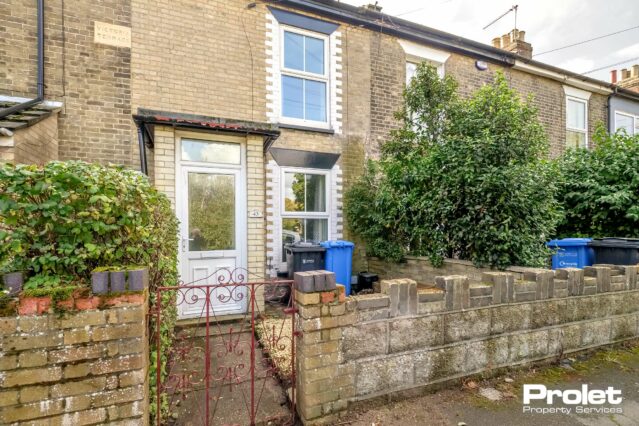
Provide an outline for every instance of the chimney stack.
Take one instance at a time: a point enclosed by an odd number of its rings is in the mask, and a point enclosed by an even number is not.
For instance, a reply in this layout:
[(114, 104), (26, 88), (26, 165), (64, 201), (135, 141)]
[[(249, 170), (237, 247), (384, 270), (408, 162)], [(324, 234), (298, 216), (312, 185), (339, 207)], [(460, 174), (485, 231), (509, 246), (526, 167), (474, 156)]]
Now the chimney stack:
[(382, 9), (382, 5), (381, 7), (376, 0), (375, 3), (370, 3), (363, 6), (363, 8), (380, 13), (381, 13)]
[(620, 70), (619, 75), (617, 70), (611, 70), (611, 83), (623, 88), (634, 91), (639, 93), (639, 64), (634, 64), (629, 69), (623, 68), (625, 69)]
[(492, 43), (493, 47), (502, 49), (519, 55), (528, 59), (532, 59), (532, 44), (525, 42), (525, 32), (515, 29), (510, 32), (499, 37), (493, 38)]

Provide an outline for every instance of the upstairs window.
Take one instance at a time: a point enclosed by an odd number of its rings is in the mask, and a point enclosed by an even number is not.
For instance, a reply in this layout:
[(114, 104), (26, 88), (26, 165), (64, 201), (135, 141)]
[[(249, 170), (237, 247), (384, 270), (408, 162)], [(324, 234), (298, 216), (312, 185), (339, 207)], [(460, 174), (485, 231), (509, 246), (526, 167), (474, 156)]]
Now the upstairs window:
[(328, 127), (328, 74), (327, 63), (328, 37), (320, 34), (294, 29), (284, 28), (282, 32), (282, 62), (281, 66), (282, 100), (281, 114), (282, 122), (299, 125)]
[(568, 148), (587, 148), (587, 111), (588, 103), (586, 100), (577, 98), (567, 97), (566, 114), (566, 144)]
[(615, 131), (622, 129), (624, 129), (627, 135), (639, 135), (639, 116), (632, 116), (634, 115), (619, 112), (615, 112)]
[(437, 68), (437, 71), (440, 78), (443, 78), (445, 74), (444, 68), (444, 64), (428, 60), (421, 60), (417, 58), (406, 62), (406, 85), (408, 86), (412, 80), (416, 75), (418, 64), (423, 61)]

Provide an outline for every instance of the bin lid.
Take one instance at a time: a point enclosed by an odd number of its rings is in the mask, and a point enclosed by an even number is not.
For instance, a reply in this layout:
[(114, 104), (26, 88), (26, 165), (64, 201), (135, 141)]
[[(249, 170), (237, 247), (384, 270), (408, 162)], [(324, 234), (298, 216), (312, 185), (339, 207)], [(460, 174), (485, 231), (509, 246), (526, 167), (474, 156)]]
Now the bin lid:
[(325, 252), (327, 249), (317, 244), (303, 243), (296, 243), (294, 244), (289, 244), (285, 245), (285, 249), (294, 252)]
[(350, 247), (354, 247), (354, 243), (349, 241), (335, 240), (331, 241), (325, 241), (320, 243), (321, 246), (327, 248), (337, 248)]
[(565, 238), (563, 239), (558, 239), (552, 240), (546, 243), (547, 247), (574, 247), (587, 246), (592, 240), (589, 238)]
[(639, 248), (639, 239), (633, 238), (625, 238), (607, 237), (605, 238), (592, 239), (594, 240), (589, 244), (594, 247), (606, 247), (629, 248)]

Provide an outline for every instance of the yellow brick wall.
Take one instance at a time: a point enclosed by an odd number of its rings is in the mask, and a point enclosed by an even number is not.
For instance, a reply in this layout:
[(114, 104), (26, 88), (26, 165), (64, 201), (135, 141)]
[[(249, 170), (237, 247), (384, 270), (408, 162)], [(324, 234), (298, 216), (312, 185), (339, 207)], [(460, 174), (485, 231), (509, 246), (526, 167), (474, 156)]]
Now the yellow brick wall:
[[(131, 50), (93, 43), (93, 26), (95, 20), (130, 27), (131, 23), (131, 0), (104, 0), (98, 4), (91, 0), (64, 1), (64, 9), (62, 0), (47, 0), (45, 4), (45, 97), (50, 100), (63, 101), (64, 107), (59, 115), (59, 156), (61, 160), (78, 159), (92, 162), (124, 164), (135, 168), (139, 167), (137, 142), (133, 143), (131, 136), (134, 132), (131, 116)], [(14, 0), (2, 0), (0, 4), (0, 94), (14, 96), (35, 97), (37, 64), (36, 47), (37, 34), (36, 21), (37, 12), (36, 1)]]
[(49, 161), (58, 159), (58, 113), (55, 112), (45, 119), (27, 128), (18, 130), (14, 133), (15, 149), (15, 163), (34, 164), (43, 164)]

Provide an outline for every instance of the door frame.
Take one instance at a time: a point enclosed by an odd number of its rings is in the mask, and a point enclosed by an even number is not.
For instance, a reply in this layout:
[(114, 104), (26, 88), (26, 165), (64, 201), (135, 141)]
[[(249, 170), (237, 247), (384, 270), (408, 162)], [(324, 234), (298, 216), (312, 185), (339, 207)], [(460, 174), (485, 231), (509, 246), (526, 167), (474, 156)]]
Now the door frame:
[[(237, 173), (236, 199), (241, 205), (236, 205), (236, 244), (239, 254), (239, 260), (235, 267), (247, 270), (248, 256), (248, 219), (247, 172), (246, 139), (227, 135), (187, 131), (175, 131), (175, 209), (176, 215), (180, 222), (179, 228), (178, 257), (178, 268), (180, 280), (186, 285), (190, 284), (184, 281), (188, 275), (186, 269), (184, 237), (188, 238), (188, 197), (185, 176), (185, 172), (192, 171), (208, 173), (224, 173), (224, 171)], [(182, 161), (181, 156), (182, 139), (199, 140), (213, 142), (237, 143), (240, 147), (240, 165), (186, 161)], [(227, 314), (236, 314), (239, 312), (230, 312)], [(246, 310), (248, 306), (244, 306), (242, 310)], [(181, 311), (177, 315), (181, 318)]]

